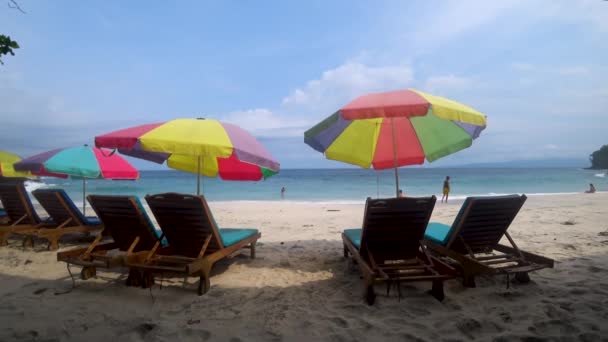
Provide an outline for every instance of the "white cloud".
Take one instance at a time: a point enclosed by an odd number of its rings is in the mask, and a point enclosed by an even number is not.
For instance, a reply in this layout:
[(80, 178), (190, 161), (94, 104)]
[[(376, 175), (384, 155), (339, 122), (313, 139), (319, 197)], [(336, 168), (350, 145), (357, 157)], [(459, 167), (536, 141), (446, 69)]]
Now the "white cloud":
[(244, 110), (231, 112), (225, 115), (221, 116), (221, 120), (226, 122), (235, 124), (249, 131), (255, 135), (260, 136), (285, 137), (302, 136), (305, 128), (315, 123), (309, 121), (291, 116), (278, 114), (267, 109), (259, 108), (257, 109)]
[(588, 68), (581, 66), (573, 66), (571, 67), (566, 67), (558, 68), (556, 71), (560, 74), (566, 76), (583, 76), (589, 74), (589, 72)]
[(473, 81), (469, 78), (464, 77), (460, 77), (450, 74), (451, 75), (437, 76), (432, 76), (428, 78), (425, 84), (424, 88), (425, 90), (438, 95), (441, 95), (442, 91), (447, 90), (463, 90), (470, 87)]
[(413, 36), (414, 45), (422, 49), (440, 46), (442, 42), (448, 41), (459, 35), (472, 31), (482, 26), (495, 22), (498, 18), (515, 9), (526, 1), (520, 0), (480, 1), (466, 1), (454, 0), (446, 3), (433, 9), (429, 15), (421, 20), (418, 26), (420, 29), (415, 33), (408, 32), (406, 38)]
[(412, 84), (413, 78), (412, 69), (408, 66), (390, 66), (374, 67), (356, 62), (348, 62), (335, 68), (323, 72), (319, 79), (308, 81), (304, 87), (296, 89), (289, 95), (283, 99), (282, 104), (287, 107), (298, 106), (327, 111), (335, 110), (353, 98), (364, 93), (404, 88)]
[(38, 94), (32, 91), (24, 90), (20, 77), (16, 75), (9, 74), (4, 76), (0, 74), (0, 102), (3, 106), (0, 110), (1, 117), (3, 124), (32, 124), (54, 126), (72, 126), (85, 124), (92, 118), (85, 114), (77, 113), (67, 108), (64, 97), (46, 94)]
[(589, 67), (580, 65), (571, 65), (553, 66), (535, 65), (527, 63), (512, 63), (511, 68), (516, 71), (529, 74), (532, 73), (558, 74), (564, 76), (584, 76), (590, 74), (590, 70)]
[(573, 23), (591, 25), (602, 32), (608, 32), (608, 5), (605, 1), (597, 0), (558, 1), (547, 1), (537, 0), (533, 5), (539, 10), (536, 12), (539, 16), (543, 16), (569, 23)]
[(533, 64), (525, 63), (512, 63), (511, 66), (511, 68), (517, 71), (530, 71), (535, 69), (535, 66), (531, 65)]
[(262, 108), (233, 111), (220, 117), (224, 121), (234, 123), (258, 136), (265, 137), (301, 137), (304, 131), (315, 124), (324, 117), (329, 115), (355, 97), (369, 92), (391, 90), (405, 88), (413, 83), (413, 74), (410, 66), (392, 66), (374, 67), (358, 62), (349, 61), (335, 68), (323, 72), (320, 78), (308, 81), (303, 87), (296, 89), (283, 99), (278, 110)]

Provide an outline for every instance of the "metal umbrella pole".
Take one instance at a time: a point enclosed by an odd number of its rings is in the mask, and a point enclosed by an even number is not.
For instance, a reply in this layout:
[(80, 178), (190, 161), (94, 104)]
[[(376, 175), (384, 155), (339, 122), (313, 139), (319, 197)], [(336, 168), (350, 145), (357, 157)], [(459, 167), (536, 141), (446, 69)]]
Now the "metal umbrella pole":
[(397, 148), (395, 132), (394, 125), (394, 118), (391, 118), (391, 127), (393, 146), (394, 161), (395, 167), (394, 167), (396, 190), (396, 197), (399, 197), (399, 180), (398, 169), (397, 152)]
[(86, 216), (86, 183), (86, 179), (87, 178), (83, 177), (83, 211), (82, 209), (83, 216), (87, 217)]
[(200, 191), (201, 179), (200, 175), (201, 171), (201, 156), (198, 156), (197, 167), (197, 195), (200, 195)]

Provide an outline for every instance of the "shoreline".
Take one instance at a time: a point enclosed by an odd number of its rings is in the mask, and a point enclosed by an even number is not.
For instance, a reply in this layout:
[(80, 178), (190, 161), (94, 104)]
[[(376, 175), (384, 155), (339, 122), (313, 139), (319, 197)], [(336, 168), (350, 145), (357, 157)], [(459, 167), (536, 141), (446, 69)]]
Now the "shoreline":
[[(285, 199), (261, 200), (206, 200), (211, 204), (217, 204), (221, 205), (230, 204), (278, 204), (282, 203), (304, 205), (364, 205), (366, 199), (356, 200), (351, 199), (321, 200), (305, 200), (293, 199)], [(598, 195), (602, 196), (608, 194), (608, 191), (598, 191), (592, 194), (581, 192), (568, 192), (546, 193), (524, 193), (528, 198), (543, 197), (570, 196), (581, 195), (589, 196)], [(463, 195), (450, 196), (448, 204), (462, 204), (467, 197), (477, 197), (500, 196), (517, 194), (519, 195), (522, 193), (493, 193), (491, 194), (485, 194)], [(72, 198), (75, 204), (78, 208), (82, 208), (82, 201), (77, 198)], [(32, 198), (35, 206), (37, 210), (42, 210), (41, 206)], [(435, 194), (439, 205), (442, 194)], [(91, 208), (87, 202), (87, 209)], [(411, 196), (414, 197), (426, 197), (424, 196)], [(371, 196), (374, 200), (377, 196)], [(391, 197), (382, 197), (385, 198), (393, 198)]]

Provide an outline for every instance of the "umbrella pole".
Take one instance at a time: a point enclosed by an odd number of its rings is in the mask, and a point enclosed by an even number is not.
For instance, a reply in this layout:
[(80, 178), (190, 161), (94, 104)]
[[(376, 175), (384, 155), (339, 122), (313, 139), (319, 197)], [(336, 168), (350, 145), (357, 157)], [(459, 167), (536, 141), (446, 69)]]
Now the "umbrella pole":
[(83, 211), (82, 209), (83, 216), (87, 217), (86, 216), (86, 183), (86, 179), (87, 178), (83, 177)]
[(376, 170), (377, 182), (377, 198), (379, 198), (379, 175), (377, 171)]
[(397, 150), (397, 146), (395, 133), (394, 124), (394, 118), (391, 118), (391, 124), (392, 138), (393, 144), (394, 164), (395, 164), (394, 169), (395, 175), (396, 193), (396, 197), (399, 197), (399, 180), (398, 171)]
[(200, 195), (200, 181), (201, 163), (201, 158), (202, 157), (198, 156), (197, 167), (197, 195)]

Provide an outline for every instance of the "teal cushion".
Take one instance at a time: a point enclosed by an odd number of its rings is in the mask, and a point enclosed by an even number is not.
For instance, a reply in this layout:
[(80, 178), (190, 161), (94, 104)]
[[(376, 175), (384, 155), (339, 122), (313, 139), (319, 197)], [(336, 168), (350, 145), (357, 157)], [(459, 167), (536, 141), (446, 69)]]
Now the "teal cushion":
[(358, 248), (360, 248), (362, 232), (362, 229), (358, 228), (356, 229), (345, 229), (343, 233), (347, 236), (350, 241)]
[(434, 222), (430, 222), (427, 226), (425, 233), (425, 239), (429, 240), (435, 243), (442, 245), (446, 245), (450, 237), (451, 226), (445, 224)]
[[(144, 217), (148, 225), (149, 230), (155, 235), (157, 239), (160, 239), (162, 235), (162, 231), (161, 230), (157, 230), (152, 222), (149, 217), (147, 212), (142, 204), (138, 196), (132, 196), (134, 197), (139, 208), (143, 214)], [(169, 244), (165, 236), (161, 241), (161, 246), (166, 246)]]
[(97, 217), (86, 217), (85, 225), (100, 225), (102, 224), (101, 220)]
[(258, 229), (236, 228), (222, 228), (218, 230), (223, 243), (224, 247), (230, 246), (239, 242), (258, 233)]

